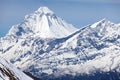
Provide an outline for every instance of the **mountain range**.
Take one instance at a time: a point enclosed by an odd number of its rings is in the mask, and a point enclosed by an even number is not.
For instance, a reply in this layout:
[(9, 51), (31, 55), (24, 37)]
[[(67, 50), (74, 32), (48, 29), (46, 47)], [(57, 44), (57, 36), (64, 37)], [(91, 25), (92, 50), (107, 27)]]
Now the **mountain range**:
[(12, 27), (6, 36), (1, 38), (0, 41), (0, 56), (1, 56), (13, 64), (13, 65), (27, 73), (28, 72), (35, 76), (44, 80), (97, 80), (119, 80), (120, 78), (120, 25), (110, 22), (109, 20), (103, 19), (97, 22), (79, 29), (76, 28), (59, 17), (52, 11), (46, 7), (40, 7), (38, 10), (31, 14), (25, 16), (25, 19), (19, 24), (12, 26)]

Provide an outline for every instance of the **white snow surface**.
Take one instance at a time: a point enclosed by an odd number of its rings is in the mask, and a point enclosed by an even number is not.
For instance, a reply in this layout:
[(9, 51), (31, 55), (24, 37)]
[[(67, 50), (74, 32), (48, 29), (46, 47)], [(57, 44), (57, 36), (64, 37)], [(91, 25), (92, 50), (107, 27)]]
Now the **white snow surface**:
[(33, 13), (29, 15), (26, 15), (24, 21), (17, 25), (14, 25), (9, 32), (8, 35), (20, 36), (24, 37), (29, 36), (38, 36), (42, 38), (60, 38), (65, 37), (75, 32), (75, 31), (79, 29), (77, 29), (70, 24), (66, 23), (65, 21), (54, 14), (54, 12), (53, 12), (49, 9), (46, 7), (40, 7), (38, 10)]
[[(120, 26), (119, 24), (115, 24), (105, 19), (99, 21), (91, 25), (89, 25), (83, 28), (78, 31), (75, 30), (77, 29), (72, 29), (71, 26), (70, 26), (61, 19), (55, 16), (53, 12), (44, 7), (46, 9), (40, 8), (39, 10), (32, 14), (26, 17), (24, 22), (11, 28), (10, 32), (4, 37), (0, 39), (0, 55), (6, 59), (14, 64), (14, 66), (21, 68), (23, 70), (30, 72), (34, 75), (40, 77), (41, 77), (42, 73), (46, 73), (48, 75), (54, 74), (55, 76), (66, 75), (64, 74), (69, 74), (73, 75), (86, 73), (87, 74), (95, 73), (98, 69), (99, 70), (103, 72), (108, 72), (114, 70), (120, 72), (120, 42)], [(65, 30), (69, 30), (70, 33), (66, 34), (68, 32)], [(77, 31), (74, 33), (72, 32)], [(16, 33), (19, 32), (21, 33)]]
[[(16, 80), (19, 79), (19, 80), (34, 80), (29, 77), (26, 75), (23, 72), (14, 67), (11, 63), (9, 63), (7, 61), (0, 57), (0, 68), (6, 70), (9, 73), (9, 71), (14, 75), (14, 77), (16, 77)], [(10, 80), (10, 77), (7, 75), (7, 73), (4, 73), (0, 70), (0, 80)], [(10, 70), (8, 71), (8, 70)]]

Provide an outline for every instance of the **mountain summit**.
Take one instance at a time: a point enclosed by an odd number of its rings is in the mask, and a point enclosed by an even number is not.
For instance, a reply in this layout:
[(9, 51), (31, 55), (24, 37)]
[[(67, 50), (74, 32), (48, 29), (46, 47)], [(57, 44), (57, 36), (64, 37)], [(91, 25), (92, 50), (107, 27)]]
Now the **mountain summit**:
[(36, 11), (34, 12), (38, 13), (49, 14), (54, 14), (53, 10), (52, 12), (48, 7), (41, 7)]
[(19, 24), (12, 27), (8, 34), (4, 37), (0, 39), (0, 56), (10, 61), (14, 66), (18, 67), (27, 73), (27, 72), (30, 73), (36, 77), (41, 78), (44, 80), (96, 80), (118, 80), (120, 79), (119, 74), (120, 76), (120, 26), (119, 24), (115, 24), (105, 19), (104, 19), (93, 24), (87, 26), (83, 28), (78, 31), (76, 31), (77, 29), (72, 26), (68, 24), (63, 20), (55, 15), (52, 11), (45, 7), (42, 7), (38, 9), (38, 10), (31, 14), (26, 16), (24, 20), (24, 21)]
[(75, 28), (71, 25), (67, 23), (62, 19), (56, 16), (51, 10), (46, 7), (40, 7), (38, 10), (33, 13), (29, 15), (26, 15), (24, 21), (17, 25), (13, 26), (11, 30), (10, 30), (8, 35), (13, 35), (19, 37), (34, 36), (38, 36), (42, 38), (60, 38), (65, 37), (71, 34), (77, 30), (76, 28)]

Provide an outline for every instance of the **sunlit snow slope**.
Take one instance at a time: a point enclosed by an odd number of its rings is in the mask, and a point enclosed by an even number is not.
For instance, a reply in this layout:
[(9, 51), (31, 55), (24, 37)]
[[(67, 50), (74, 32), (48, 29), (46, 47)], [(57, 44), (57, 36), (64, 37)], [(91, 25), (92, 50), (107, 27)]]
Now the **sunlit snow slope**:
[(38, 36), (42, 38), (59, 38), (67, 36), (76, 31), (77, 29), (72, 26), (72, 25), (67, 23), (62, 19), (55, 15), (54, 12), (53, 12), (49, 9), (46, 7), (40, 7), (38, 10), (33, 13), (29, 15), (26, 15), (24, 20), (20, 24), (16, 25), (13, 26), (9, 32), (8, 35), (13, 35), (18, 37), (19, 35), (19, 37), (34, 36)]
[[(33, 75), (44, 79), (45, 80), (54, 80), (53, 78), (59, 77), (67, 75), (77, 76), (85, 74), (90, 75), (96, 74), (98, 71), (102, 76), (102, 72), (107, 74), (107, 76), (104, 80), (109, 80), (111, 79), (116, 80), (115, 77), (112, 78), (108, 76), (109, 72), (113, 72), (116, 73), (117, 77), (118, 78), (120, 71), (120, 26), (119, 24), (115, 24), (105, 19), (99, 21), (93, 24), (87, 26), (79, 30), (78, 30), (73, 27), (72, 27), (61, 19), (56, 16), (55, 15), (52, 11), (45, 7), (41, 7), (36, 11), (32, 14), (28, 15), (23, 22), (19, 24), (12, 27), (9, 32), (6, 36), (0, 39), (0, 55), (5, 58), (9, 61), (11, 62), (17, 67), (21, 68), (23, 71), (32, 73)], [(96, 80), (96, 78), (103, 80), (101, 77), (97, 77), (93, 79), (85, 76), (85, 77), (84, 80)], [(55, 79), (58, 80), (62, 80), (60, 79)], [(72, 80), (76, 80), (78, 79), (74, 79)], [(67, 80), (65, 79), (61, 79), (64, 80)], [(80, 79), (79, 77), (78, 80)]]
[(7, 61), (0, 57), (0, 80), (34, 80), (32, 79), (25, 74), (21, 71), (16, 68), (11, 64), (7, 62)]

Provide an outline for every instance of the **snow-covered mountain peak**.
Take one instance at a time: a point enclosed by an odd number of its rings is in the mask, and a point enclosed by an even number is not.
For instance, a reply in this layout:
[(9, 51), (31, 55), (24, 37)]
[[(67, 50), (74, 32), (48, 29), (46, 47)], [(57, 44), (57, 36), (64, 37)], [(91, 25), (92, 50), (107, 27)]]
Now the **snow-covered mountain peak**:
[(53, 10), (52, 12), (48, 7), (41, 7), (36, 11), (35, 12), (47, 14), (54, 14)]
[(111, 22), (104, 18), (104, 19), (101, 20), (97, 22), (92, 25), (91, 24), (91, 28), (95, 28), (101, 26), (107, 25), (108, 24), (112, 24), (112, 22)]
[(57, 16), (50, 10), (46, 7), (40, 7), (38, 10), (33, 13), (29, 15), (26, 15), (24, 21), (21, 21), (23, 22), (19, 24), (12, 27), (11, 30), (10, 30), (8, 35), (13, 35), (19, 37), (35, 36), (38, 36), (42, 38), (60, 38), (65, 37), (71, 34), (77, 30), (78, 29), (74, 28), (71, 24), (69, 24), (59, 17)]
[[(62, 38), (66, 32), (71, 31), (68, 29), (74, 30), (73, 28), (69, 28), (68, 24), (60, 18), (56, 16), (57, 17), (46, 16), (48, 15), (42, 15), (41, 17), (37, 14), (32, 14), (29, 19), (18, 25), (17, 25), (11, 29), (14, 34), (15, 32), (17, 36), (28, 36), (25, 38), (19, 39), (15, 41), (12, 36), (8, 37), (5, 37), (0, 40), (0, 50), (1, 56), (8, 60), (9, 60), (16, 66), (27, 72), (31, 72), (34, 76), (41, 77), (45, 80), (47, 80), (43, 78), (46, 76), (56, 75), (54, 76), (60, 75), (64, 75), (68, 74), (73, 75), (84, 74), (90, 74), (95, 73), (98, 71), (103, 72), (107, 72), (111, 71), (116, 70), (120, 72), (119, 63), (120, 65), (120, 25), (116, 24), (113, 23), (105, 19), (103, 19), (91, 25), (89, 25), (72, 34), (72, 35)], [(30, 33), (33, 33), (31, 38), (30, 36), (29, 38)], [(37, 36), (41, 36), (39, 37), (33, 37), (33, 35)], [(53, 38), (51, 39), (42, 39), (44, 38)], [(36, 18), (34, 17), (38, 17), (38, 21)], [(54, 39), (53, 37), (57, 38), (59, 39)], [(49, 80), (51, 79), (46, 78)], [(117, 80), (119, 79), (114, 79)]]
[(46, 16), (46, 17), (50, 16), (53, 17), (53, 15), (55, 19), (56, 14), (55, 16), (54, 12), (47, 7), (41, 7), (39, 8), (34, 12), (32, 14), (26, 15), (24, 21), (26, 21), (30, 19), (32, 19), (36, 20), (37, 18), (41, 18), (42, 16)]
[(105, 23), (103, 22), (110, 21), (105, 18), (101, 19), (99, 22)]

